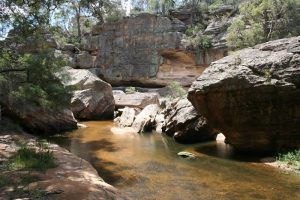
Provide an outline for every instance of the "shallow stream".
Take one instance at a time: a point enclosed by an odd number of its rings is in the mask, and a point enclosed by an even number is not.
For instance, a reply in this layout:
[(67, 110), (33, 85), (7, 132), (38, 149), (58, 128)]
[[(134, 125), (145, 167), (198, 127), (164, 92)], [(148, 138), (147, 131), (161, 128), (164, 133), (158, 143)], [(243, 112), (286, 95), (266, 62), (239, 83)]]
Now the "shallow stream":
[[(113, 122), (104, 121), (106, 122), (89, 122), (83, 123), (89, 127), (68, 133), (63, 136), (52, 137), (50, 140), (68, 149), (73, 153), (89, 161), (97, 170), (100, 176), (108, 183), (114, 186), (129, 197), (139, 200), (145, 199), (154, 200), (213, 200), (217, 199), (232, 200), (250, 199), (295, 200), (300, 200), (300, 176), (293, 174), (286, 174), (279, 170), (259, 163), (258, 158), (252, 157), (247, 157), (236, 155), (233, 149), (228, 145), (221, 143), (214, 142), (191, 145), (183, 145), (175, 143), (172, 138), (166, 137), (156, 133), (140, 135), (128, 132), (121, 132), (113, 126)], [(177, 156), (179, 151), (188, 151), (197, 155), (199, 159), (193, 160), (185, 159)]]

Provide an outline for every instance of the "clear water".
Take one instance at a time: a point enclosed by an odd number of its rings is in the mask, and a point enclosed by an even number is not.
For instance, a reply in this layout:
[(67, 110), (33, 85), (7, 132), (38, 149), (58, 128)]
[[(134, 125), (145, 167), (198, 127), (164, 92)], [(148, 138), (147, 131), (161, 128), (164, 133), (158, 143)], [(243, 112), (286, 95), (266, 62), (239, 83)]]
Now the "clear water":
[[(89, 161), (97, 170), (100, 176), (107, 182), (111, 184), (132, 199), (161, 200), (209, 200), (222, 199), (227, 200), (256, 199), (300, 200), (300, 176), (296, 174), (286, 174), (274, 168), (256, 162), (258, 158), (248, 157), (246, 158), (235, 154), (231, 147), (222, 143), (213, 142), (193, 145), (183, 145), (175, 143), (172, 139), (156, 133), (150, 134), (138, 135), (128, 132), (120, 132), (114, 129), (113, 122), (88, 122), (84, 123), (89, 128), (74, 131), (62, 136), (50, 138), (51, 140), (70, 150), (73, 153)], [(177, 153), (184, 150), (191, 152), (197, 155), (199, 159), (193, 160), (188, 160), (177, 156)]]

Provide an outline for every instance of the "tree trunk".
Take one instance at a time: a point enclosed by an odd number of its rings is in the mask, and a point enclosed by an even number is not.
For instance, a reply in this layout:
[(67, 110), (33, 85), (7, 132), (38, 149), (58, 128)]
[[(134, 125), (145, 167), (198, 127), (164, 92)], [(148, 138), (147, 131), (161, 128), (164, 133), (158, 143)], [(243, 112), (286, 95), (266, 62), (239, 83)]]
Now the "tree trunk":
[(81, 12), (80, 14), (81, 10), (79, 6), (77, 10), (76, 8), (76, 15), (77, 29), (78, 38), (78, 42), (81, 43), (81, 39), (82, 35), (81, 30), (80, 17), (81, 19)]

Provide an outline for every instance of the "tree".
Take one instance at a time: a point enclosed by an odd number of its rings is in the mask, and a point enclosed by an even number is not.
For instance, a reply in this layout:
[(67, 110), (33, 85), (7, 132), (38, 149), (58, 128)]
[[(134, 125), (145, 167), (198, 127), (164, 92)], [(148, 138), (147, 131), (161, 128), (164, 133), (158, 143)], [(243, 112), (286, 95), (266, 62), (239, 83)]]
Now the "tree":
[(255, 45), (262, 42), (294, 35), (299, 35), (300, 31), (299, 18), (299, 12), (300, 0), (250, 0), (241, 4), (239, 8), (241, 17), (235, 19), (232, 24), (228, 29), (228, 34), (227, 38), (228, 44), (232, 49), (237, 49)]
[(90, 32), (92, 25), (99, 24), (103, 24), (107, 18), (113, 15), (114, 17), (116, 16), (120, 18), (122, 15), (120, 5), (121, 4), (120, 0), (110, 1), (112, 0), (66, 0), (64, 4), (61, 4), (59, 8), (55, 11), (55, 25), (59, 27), (61, 31), (60, 35), (65, 34), (69, 41), (70, 42), (75, 43), (79, 45), (81, 42), (84, 32)]
[[(53, 30), (50, 24), (51, 19), (51, 15), (54, 11), (63, 1), (51, 1), (47, 0), (35, 1), (31, 0), (25, 1), (17, 1), (7, 0), (2, 2), (1, 7), (3, 12), (0, 13), (0, 22), (7, 25), (6, 27), (11, 29), (4, 41), (0, 41), (0, 76), (1, 96), (0, 103), (4, 103), (11, 106), (12, 104), (21, 108), (26, 105), (32, 105), (52, 109), (65, 106), (70, 104), (70, 90), (62, 85), (55, 75), (55, 73), (59, 72), (64, 64), (63, 60), (55, 54), (55, 50), (48, 48), (52, 45), (48, 38), (51, 34)], [(3, 34), (9, 30), (5, 29), (2, 33)]]
[(174, 0), (133, 0), (132, 4), (135, 10), (144, 11), (148, 11), (146, 12), (161, 14), (166, 15), (170, 9), (174, 9), (176, 5), (176, 1)]

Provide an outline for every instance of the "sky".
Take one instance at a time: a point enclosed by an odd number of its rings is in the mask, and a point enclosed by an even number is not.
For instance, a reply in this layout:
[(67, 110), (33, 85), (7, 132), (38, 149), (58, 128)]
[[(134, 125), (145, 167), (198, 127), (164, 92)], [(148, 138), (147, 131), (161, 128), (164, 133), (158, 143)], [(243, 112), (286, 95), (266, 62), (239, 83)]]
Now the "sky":
[(125, 11), (126, 9), (126, 15), (129, 15), (130, 13), (130, 11), (132, 7), (131, 0), (122, 0), (122, 6), (124, 9)]

